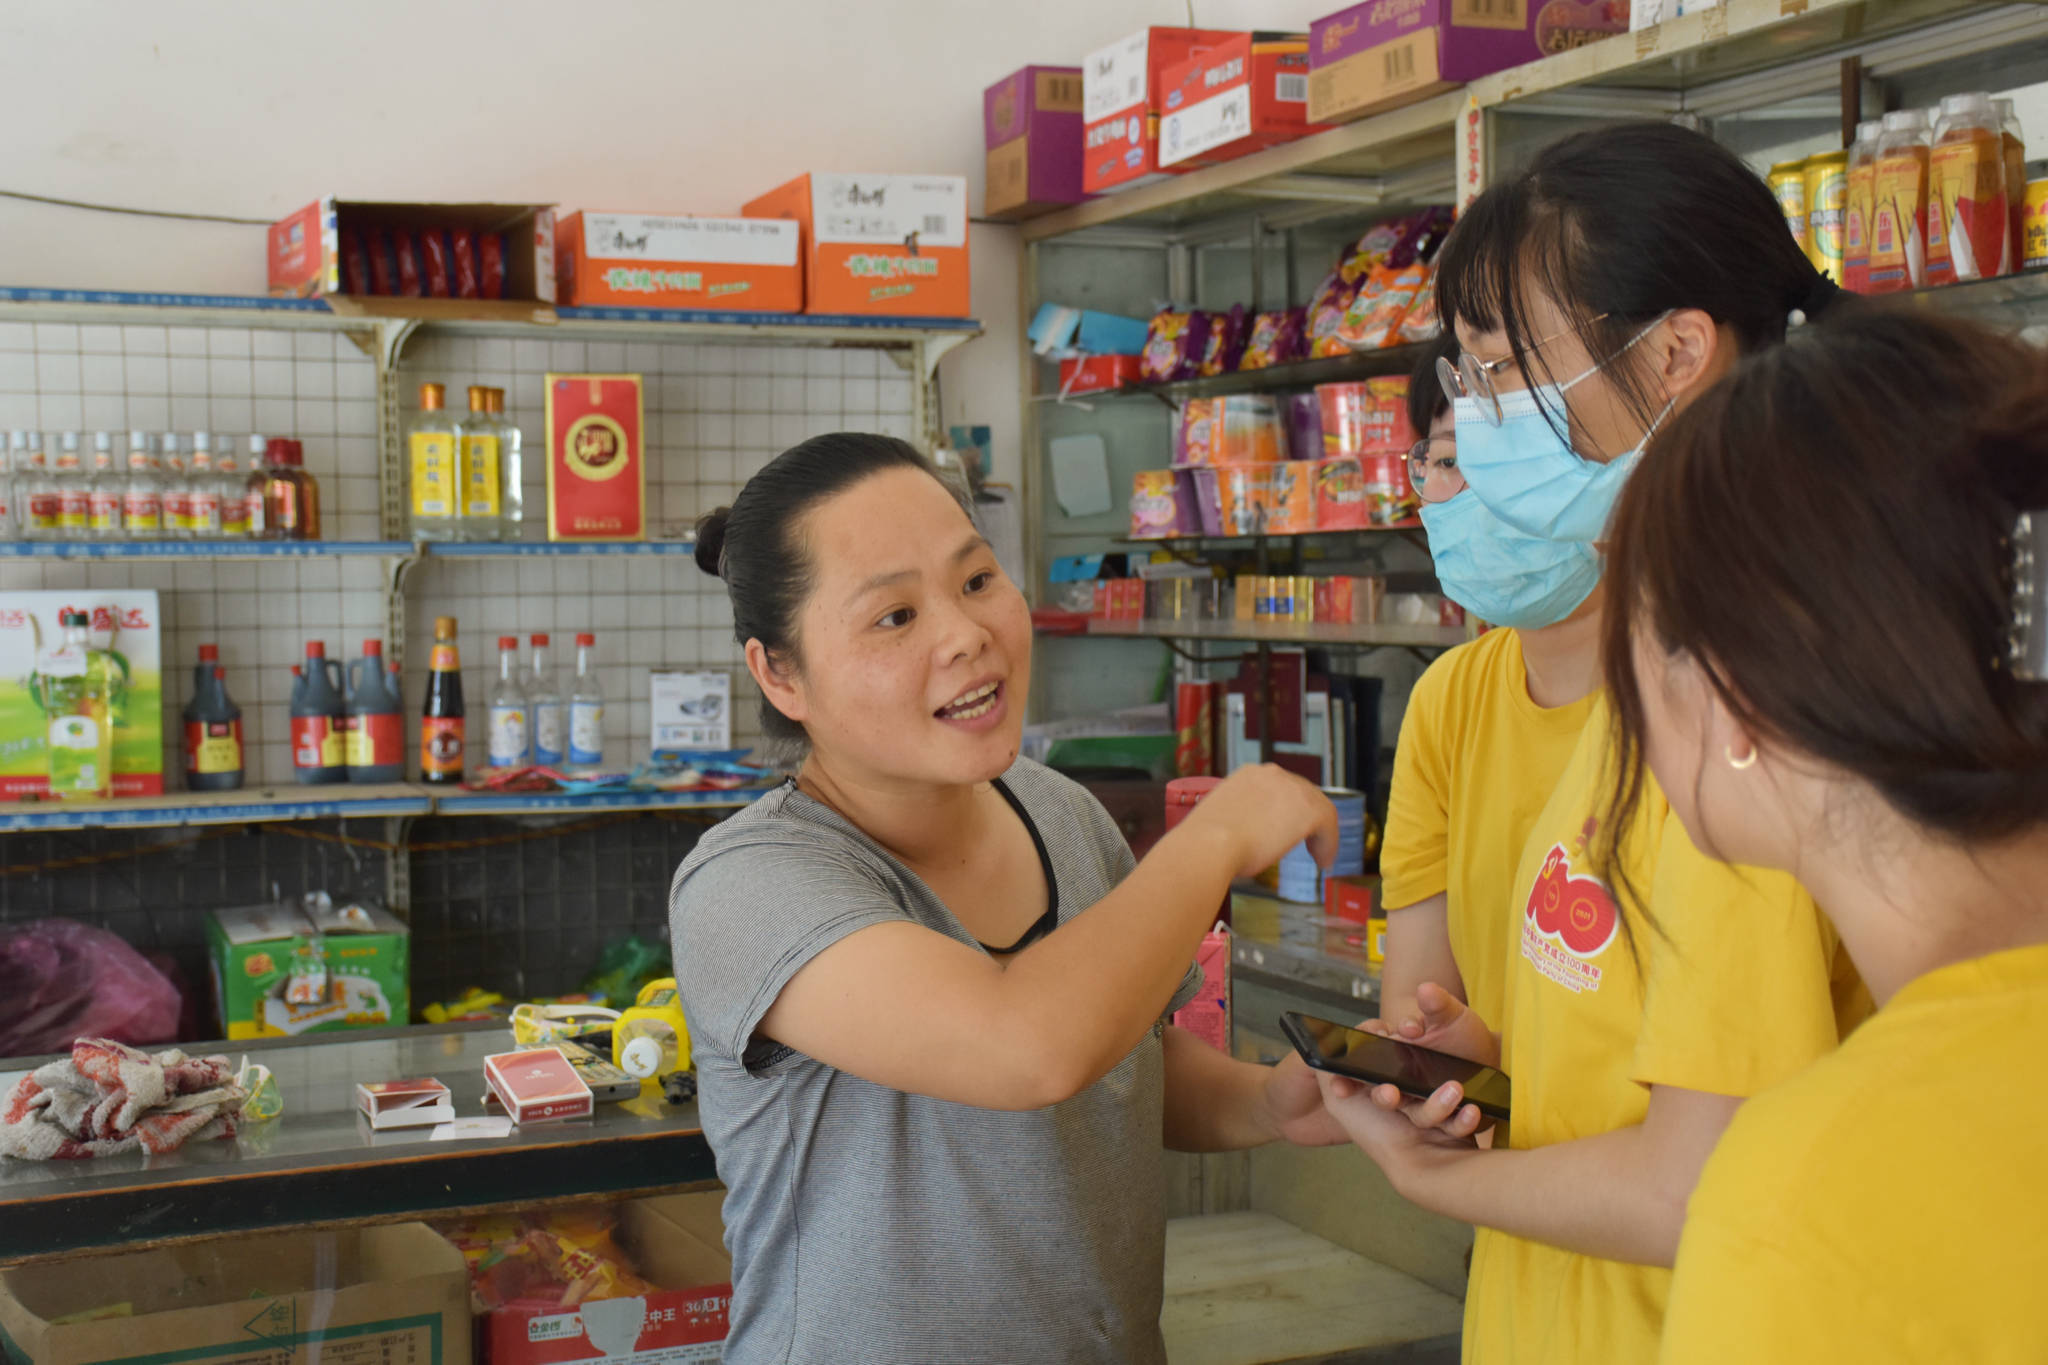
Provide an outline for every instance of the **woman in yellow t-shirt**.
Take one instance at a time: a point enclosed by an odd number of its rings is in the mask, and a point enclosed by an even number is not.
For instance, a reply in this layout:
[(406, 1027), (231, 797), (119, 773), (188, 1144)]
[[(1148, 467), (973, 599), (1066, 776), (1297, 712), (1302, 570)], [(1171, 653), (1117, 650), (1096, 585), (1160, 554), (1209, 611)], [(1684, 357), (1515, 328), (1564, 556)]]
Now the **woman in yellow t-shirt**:
[(1609, 625), (1606, 662), (1627, 775), (1645, 759), (1696, 842), (1714, 856), (1796, 871), (1828, 912), (1882, 1009), (1838, 1050), (1742, 1108), (1705, 1167), (1681, 1240), (1661, 1358), (1668, 1365), (1817, 1361), (2039, 1362), (2048, 1350), (2048, 1085), (2048, 547), (2048, 366), (2037, 351), (1960, 321), (1875, 313), (1819, 329), (1749, 363), (1665, 434), (1619, 505), (1610, 560), (1632, 591)]
[[(1333, 1111), (1411, 1201), (1479, 1226), (1467, 1299), (1464, 1352), (1469, 1362), (1638, 1362), (1654, 1358), (1686, 1200), (1713, 1145), (1742, 1101), (1832, 1050), (1859, 1009), (1832, 930), (1789, 875), (1728, 867), (1696, 850), (1653, 785), (1621, 827), (1605, 817), (1614, 727), (1600, 697), (1522, 841), (1456, 849), (1453, 856), (1514, 863), (1499, 930), (1509, 944), (1501, 1019), (1487, 1019), (1427, 985), (1418, 988), (1419, 1017), (1395, 1022), (1401, 1035), (1500, 1065), (1512, 1078), (1514, 1121), (1490, 1151), (1459, 1142), (1479, 1121), (1454, 1088), (1401, 1118), (1357, 1097), (1329, 1096)], [(1780, 345), (1792, 317), (1826, 310), (1835, 293), (1789, 238), (1769, 189), (1736, 157), (1703, 137), (1666, 124), (1617, 126), (1557, 142), (1466, 210), (1439, 260), (1439, 303), (1463, 350), (1445, 386), (1454, 395), (1459, 472), (1489, 515), (1538, 542), (1594, 546), (1647, 438), (1746, 356)], [(1634, 934), (1616, 912), (1615, 880), (1642, 894), (1662, 929)], [(1608, 566), (1607, 592), (1627, 592), (1626, 581)]]

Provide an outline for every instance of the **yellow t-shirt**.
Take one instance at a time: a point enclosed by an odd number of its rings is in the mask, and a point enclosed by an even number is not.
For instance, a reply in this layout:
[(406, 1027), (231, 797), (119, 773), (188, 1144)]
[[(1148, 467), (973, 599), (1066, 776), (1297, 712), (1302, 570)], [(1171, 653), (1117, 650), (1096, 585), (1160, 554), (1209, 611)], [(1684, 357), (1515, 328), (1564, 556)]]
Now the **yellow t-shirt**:
[(1397, 747), (1381, 862), (1384, 901), (1397, 910), (1446, 892), (1449, 941), (1464, 984), (1467, 1003), (1497, 1031), (1506, 1027), (1504, 985), (1516, 920), (1510, 910), (1513, 878), (1522, 843), (1569, 759), (1594, 701), (1592, 695), (1553, 709), (1539, 706), (1529, 697), (1520, 632), (1502, 627), (1447, 652), (1419, 678), (1408, 704)]
[(2041, 1134), (2048, 1129), (2048, 1088), (2041, 1083), (2048, 1049), (2048, 945), (2037, 945), (1938, 968), (1912, 982), (1840, 1049), (1793, 1080), (1745, 1104), (1711, 1157), (1690, 1205), (1673, 1284), (1661, 1359), (1665, 1365), (1834, 1361), (1899, 1361), (2011, 1365), (2048, 1359), (2048, 1167)]
[[(1652, 779), (1619, 849), (1624, 868), (1660, 926), (1653, 931), (1632, 908), (1626, 924), (1593, 862), (1598, 821), (1604, 816), (1612, 768), (1611, 720), (1603, 698), (1598, 700), (1559, 784), (1533, 826), (1517, 871), (1508, 1029), (1503, 1039), (1504, 1063), (1514, 1085), (1509, 1146), (1528, 1149), (1611, 1132), (1643, 1121), (1652, 1084), (1746, 1097), (1788, 1078), (1836, 1047), (1845, 1029), (1837, 1014), (1839, 942), (1809, 896), (1786, 874), (1726, 865), (1696, 850)], [(1582, 1255), (1482, 1228), (1477, 1235), (1467, 1299), (1464, 1357), (1471, 1365), (1550, 1362), (1647, 1362), (1655, 1359), (1671, 1271)]]

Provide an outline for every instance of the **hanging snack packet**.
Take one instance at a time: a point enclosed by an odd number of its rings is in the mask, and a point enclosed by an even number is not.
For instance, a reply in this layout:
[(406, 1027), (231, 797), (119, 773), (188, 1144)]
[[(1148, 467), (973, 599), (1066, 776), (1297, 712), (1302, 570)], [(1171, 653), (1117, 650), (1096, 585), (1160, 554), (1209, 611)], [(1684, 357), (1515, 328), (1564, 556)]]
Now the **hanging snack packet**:
[(1194, 377), (1199, 371), (1209, 330), (1209, 315), (1196, 311), (1168, 311), (1157, 313), (1151, 320), (1140, 362), (1141, 378), (1148, 382), (1165, 383)]

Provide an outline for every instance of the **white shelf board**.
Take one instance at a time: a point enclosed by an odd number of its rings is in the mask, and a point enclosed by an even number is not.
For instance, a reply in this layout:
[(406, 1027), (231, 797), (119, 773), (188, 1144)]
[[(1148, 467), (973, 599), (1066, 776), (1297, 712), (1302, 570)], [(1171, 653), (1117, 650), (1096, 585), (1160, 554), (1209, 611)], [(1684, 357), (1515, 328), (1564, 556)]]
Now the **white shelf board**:
[(1396, 624), (1355, 624), (1236, 621), (1131, 622), (1090, 620), (1088, 638), (1134, 638), (1223, 641), (1302, 645), (1325, 644), (1449, 649), (1469, 639), (1466, 627), (1420, 626)]
[(43, 559), (162, 559), (185, 560), (346, 557), (401, 557), (415, 553), (416, 546), (406, 541), (252, 541), (0, 541), (0, 557)]

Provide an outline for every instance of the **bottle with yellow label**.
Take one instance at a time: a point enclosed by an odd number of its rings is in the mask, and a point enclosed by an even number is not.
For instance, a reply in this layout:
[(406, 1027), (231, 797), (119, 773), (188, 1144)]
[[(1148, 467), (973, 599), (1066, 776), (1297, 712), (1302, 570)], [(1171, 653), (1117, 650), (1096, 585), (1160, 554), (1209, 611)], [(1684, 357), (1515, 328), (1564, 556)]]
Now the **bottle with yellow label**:
[(419, 540), (442, 541), (461, 539), (463, 510), (457, 424), (444, 410), (445, 384), (424, 382), (420, 387), (420, 409), (411, 422), (408, 437), (412, 536)]
[(499, 433), (488, 412), (488, 387), (473, 384), (468, 390), (469, 411), (457, 426), (459, 453), (460, 512), (459, 539), (475, 541), (501, 540), (501, 446)]

